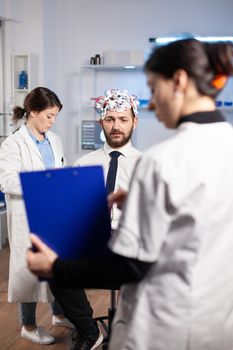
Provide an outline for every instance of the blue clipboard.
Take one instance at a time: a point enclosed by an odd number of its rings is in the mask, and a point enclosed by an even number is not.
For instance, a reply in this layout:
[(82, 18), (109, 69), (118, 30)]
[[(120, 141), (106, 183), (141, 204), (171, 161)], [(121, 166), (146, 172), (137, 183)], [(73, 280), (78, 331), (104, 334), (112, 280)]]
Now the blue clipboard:
[(30, 231), (36, 234), (62, 258), (67, 259), (73, 259), (103, 255), (107, 252), (107, 243), (110, 237), (111, 229), (110, 217), (107, 205), (107, 199), (102, 166), (86, 166), (84, 167), (73, 167), (40, 171), (24, 172), (20, 172), (20, 178), (23, 191), (23, 195)]

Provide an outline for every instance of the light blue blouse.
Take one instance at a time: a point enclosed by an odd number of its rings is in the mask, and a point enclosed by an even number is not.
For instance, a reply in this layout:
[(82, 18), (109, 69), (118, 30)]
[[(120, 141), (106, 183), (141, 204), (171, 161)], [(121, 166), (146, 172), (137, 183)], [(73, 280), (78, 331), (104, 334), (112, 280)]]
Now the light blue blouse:
[(27, 129), (32, 139), (38, 148), (41, 155), (42, 156), (45, 167), (46, 168), (54, 168), (55, 164), (55, 161), (53, 151), (48, 138), (46, 134), (45, 133), (45, 138), (43, 141), (39, 141), (35, 136), (31, 134), (29, 130)]

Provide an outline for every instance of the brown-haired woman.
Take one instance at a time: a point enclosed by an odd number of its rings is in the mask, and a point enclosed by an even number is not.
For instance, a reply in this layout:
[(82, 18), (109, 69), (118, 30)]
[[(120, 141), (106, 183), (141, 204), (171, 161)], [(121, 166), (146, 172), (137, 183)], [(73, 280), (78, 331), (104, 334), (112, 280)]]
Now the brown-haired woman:
[[(27, 248), (29, 244), (28, 232), (29, 232), (21, 194), (21, 189), (18, 175), (20, 171), (42, 170), (46, 168), (61, 167), (64, 165), (64, 155), (62, 145), (59, 137), (49, 130), (54, 123), (59, 112), (62, 108), (62, 104), (55, 93), (48, 89), (43, 87), (38, 87), (31, 91), (26, 97), (24, 101), (24, 107), (15, 106), (12, 120), (16, 123), (22, 121), (23, 125), (3, 142), (0, 151), (0, 186), (6, 197), (8, 224), (8, 230), (10, 249), (10, 264), (8, 294), (8, 302), (19, 303), (20, 320), (22, 325), (21, 336), (36, 343), (47, 344), (54, 342), (54, 338), (50, 335), (42, 328), (36, 326), (36, 302), (47, 302), (53, 299), (46, 282), (41, 283), (31, 274), (27, 271), (25, 256)], [(58, 322), (63, 317), (63, 323), (69, 321), (64, 318), (62, 309), (56, 301), (52, 303), (53, 317), (53, 324), (58, 318)]]

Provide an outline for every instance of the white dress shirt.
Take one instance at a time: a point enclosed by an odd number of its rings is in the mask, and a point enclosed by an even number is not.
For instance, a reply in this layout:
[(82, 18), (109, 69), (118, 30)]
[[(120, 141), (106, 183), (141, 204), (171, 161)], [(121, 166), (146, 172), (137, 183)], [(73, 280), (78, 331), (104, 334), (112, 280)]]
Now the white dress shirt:
[[(120, 148), (116, 149), (123, 154), (118, 157), (118, 168), (116, 178), (115, 186), (115, 190), (120, 188), (128, 192), (129, 183), (136, 163), (141, 153), (141, 152), (134, 148), (129, 140), (127, 144)], [(105, 143), (101, 148), (95, 151), (89, 153), (83, 156), (77, 160), (74, 164), (76, 166), (99, 165), (103, 166), (105, 180), (106, 181), (109, 166), (111, 158), (109, 154), (113, 151), (117, 151)], [(114, 207), (111, 214), (112, 224), (112, 229), (114, 230), (118, 227), (121, 211), (115, 207)]]

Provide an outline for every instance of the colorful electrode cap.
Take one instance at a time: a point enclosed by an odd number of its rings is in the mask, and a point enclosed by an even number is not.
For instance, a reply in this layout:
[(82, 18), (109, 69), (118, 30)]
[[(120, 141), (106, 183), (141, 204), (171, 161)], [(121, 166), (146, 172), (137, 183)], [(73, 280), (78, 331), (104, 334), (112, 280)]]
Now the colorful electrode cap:
[(122, 112), (131, 108), (132, 108), (135, 116), (138, 114), (138, 108), (139, 102), (136, 95), (129, 95), (128, 91), (126, 90), (121, 91), (117, 89), (112, 89), (110, 90), (106, 90), (105, 92), (105, 96), (101, 96), (97, 98), (95, 102), (95, 106), (94, 106), (97, 114), (100, 119), (104, 119), (106, 115), (106, 111), (109, 110), (120, 112)]

